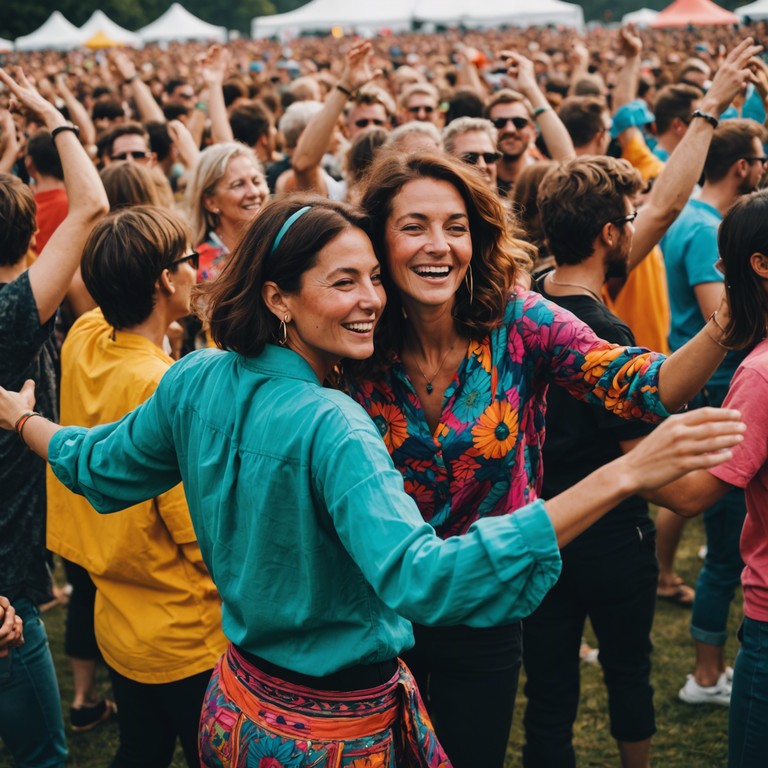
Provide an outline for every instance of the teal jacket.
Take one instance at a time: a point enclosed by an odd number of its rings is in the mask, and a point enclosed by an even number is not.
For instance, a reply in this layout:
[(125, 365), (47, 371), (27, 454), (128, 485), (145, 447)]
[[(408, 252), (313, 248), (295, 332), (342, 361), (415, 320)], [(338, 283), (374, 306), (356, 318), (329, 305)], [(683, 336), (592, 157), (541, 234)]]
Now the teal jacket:
[(113, 512), (158, 494), (183, 481), (200, 550), (223, 600), (223, 629), (229, 639), (251, 653), (299, 673), (322, 676), (359, 663), (371, 663), (392, 658), (414, 643), (410, 623), (486, 626), (516, 621), (533, 611), (558, 578), (561, 564), (554, 531), (541, 501), (504, 516), (479, 520), (465, 535), (441, 540), (424, 520), (409, 496), (375, 425), (363, 409), (341, 392), (322, 387), (305, 359), (289, 350), (270, 345), (255, 359), (217, 350), (196, 351), (171, 367), (151, 399), (118, 422), (87, 430), (76, 427), (61, 429), (50, 442), (49, 459), (55, 475), (70, 489), (85, 496), (99, 512)]

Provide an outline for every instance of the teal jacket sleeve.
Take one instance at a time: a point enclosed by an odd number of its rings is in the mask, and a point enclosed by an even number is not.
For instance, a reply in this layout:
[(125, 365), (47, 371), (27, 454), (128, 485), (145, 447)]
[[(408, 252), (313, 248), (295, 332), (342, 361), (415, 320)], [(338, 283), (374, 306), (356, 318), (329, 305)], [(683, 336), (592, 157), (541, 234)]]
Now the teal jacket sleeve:
[(173, 441), (167, 399), (169, 371), (164, 377), (154, 395), (119, 421), (89, 429), (68, 427), (56, 432), (49, 445), (49, 462), (55, 475), (69, 490), (86, 497), (91, 505), (101, 513), (115, 512), (165, 492), (182, 481)]
[(336, 440), (334, 449), (327, 452), (316, 473), (317, 492), (322, 494), (341, 541), (383, 602), (409, 620), (424, 624), (468, 624), (476, 627), (515, 622), (531, 613), (560, 576), (561, 562), (554, 531), (542, 502), (536, 502), (507, 515), (479, 520), (463, 535), (442, 540), (423, 519), (414, 501), (405, 493), (401, 475), (392, 464), (384, 443), (372, 427), (352, 430), (344, 439)]

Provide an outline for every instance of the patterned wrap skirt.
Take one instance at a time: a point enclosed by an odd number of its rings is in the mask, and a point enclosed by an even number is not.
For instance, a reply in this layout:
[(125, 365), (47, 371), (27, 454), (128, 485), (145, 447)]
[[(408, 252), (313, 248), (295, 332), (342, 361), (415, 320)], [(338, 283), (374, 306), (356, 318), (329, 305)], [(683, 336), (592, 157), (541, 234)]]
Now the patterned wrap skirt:
[(402, 660), (390, 681), (373, 688), (345, 692), (325, 691), (293, 684), (271, 676), (255, 667), (231, 645), (214, 670), (203, 705), (200, 733), (201, 763), (207, 768), (452, 768), (438, 741), (412, 676)]

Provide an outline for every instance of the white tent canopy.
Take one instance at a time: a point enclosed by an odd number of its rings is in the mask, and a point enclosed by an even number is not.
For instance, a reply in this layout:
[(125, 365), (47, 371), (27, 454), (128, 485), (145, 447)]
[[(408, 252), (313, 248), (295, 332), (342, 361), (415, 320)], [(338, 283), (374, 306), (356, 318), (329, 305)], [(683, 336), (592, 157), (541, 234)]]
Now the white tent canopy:
[(742, 19), (749, 18), (752, 20), (761, 20), (768, 19), (768, 0), (756, 0), (758, 1), (738, 8), (734, 11), (738, 17)]
[(659, 12), (648, 8), (640, 8), (642, 9), (625, 14), (622, 18), (622, 24), (631, 23), (637, 26), (646, 26), (652, 22), (657, 17)]
[(101, 31), (110, 39), (121, 44), (134, 46), (139, 45), (141, 41), (138, 35), (120, 26), (114, 22), (100, 10), (96, 10), (80, 29), (85, 42)]
[(169, 9), (156, 20), (150, 24), (138, 30), (137, 34), (143, 43), (191, 40), (208, 40), (220, 42), (225, 42), (227, 37), (226, 28), (208, 23), (191, 14), (178, 3), (173, 3)]
[(581, 28), (584, 24), (584, 18), (581, 6), (559, 0), (519, 0), (503, 2), (496, 0), (478, 0), (474, 3), (463, 0), (415, 0), (413, 12), (415, 20), (450, 26), (462, 25), (475, 28), (504, 25), (517, 26), (532, 26), (553, 24)]
[(8, 51), (13, 50), (14, 45), (12, 41), (0, 38), (0, 51)]
[(80, 30), (71, 23), (58, 11), (54, 11), (51, 15), (38, 29), (31, 33), (20, 37), (15, 40), (16, 49), (20, 51), (48, 50), (67, 50), (79, 47), (84, 39)]
[(374, 31), (385, 28), (395, 31), (410, 30), (414, 0), (388, 0), (382, 3), (364, 2), (360, 0), (313, 0), (303, 6), (287, 13), (258, 17), (252, 20), (252, 37), (261, 38), (286, 32), (296, 35), (304, 31), (327, 31), (334, 27), (351, 28), (360, 31)]

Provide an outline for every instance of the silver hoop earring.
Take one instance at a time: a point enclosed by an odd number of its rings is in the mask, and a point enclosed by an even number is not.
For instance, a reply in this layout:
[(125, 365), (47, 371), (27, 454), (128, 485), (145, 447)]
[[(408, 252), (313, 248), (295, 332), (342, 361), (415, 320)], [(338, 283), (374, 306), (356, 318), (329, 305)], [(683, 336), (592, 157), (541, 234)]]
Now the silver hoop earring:
[(469, 303), (472, 304), (473, 302), (474, 284), (472, 268), (471, 263), (470, 263), (465, 274), (465, 284), (469, 293)]
[(289, 316), (285, 315), (283, 320), (281, 320), (279, 326), (277, 336), (277, 341), (280, 346), (286, 346), (288, 339), (287, 324)]

